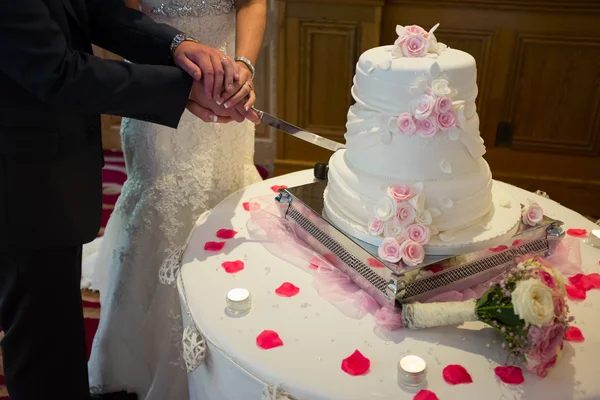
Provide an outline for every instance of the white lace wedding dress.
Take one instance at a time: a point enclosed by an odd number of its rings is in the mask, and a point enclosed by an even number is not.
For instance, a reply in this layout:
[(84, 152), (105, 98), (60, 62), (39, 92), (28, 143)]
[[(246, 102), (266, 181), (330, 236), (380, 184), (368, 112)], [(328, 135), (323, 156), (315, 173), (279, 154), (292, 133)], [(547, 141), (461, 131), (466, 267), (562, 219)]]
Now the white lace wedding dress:
[[(106, 228), (92, 277), (92, 286), (101, 290), (101, 311), (100, 324), (94, 341), (89, 366), (90, 384), (93, 394), (124, 390), (137, 393), (139, 400), (184, 400), (188, 398), (187, 376), (181, 354), (182, 330), (179, 299), (175, 287), (159, 284), (159, 268), (171, 251), (183, 245), (197, 218), (231, 193), (261, 179), (253, 164), (254, 144), (254, 126), (250, 123), (206, 124), (186, 111), (177, 130), (124, 118), (121, 131), (128, 178)], [(142, 9), (157, 20), (174, 26), (206, 44), (219, 49), (233, 56), (235, 51), (235, 16), (233, 0), (163, 0), (142, 0)]]

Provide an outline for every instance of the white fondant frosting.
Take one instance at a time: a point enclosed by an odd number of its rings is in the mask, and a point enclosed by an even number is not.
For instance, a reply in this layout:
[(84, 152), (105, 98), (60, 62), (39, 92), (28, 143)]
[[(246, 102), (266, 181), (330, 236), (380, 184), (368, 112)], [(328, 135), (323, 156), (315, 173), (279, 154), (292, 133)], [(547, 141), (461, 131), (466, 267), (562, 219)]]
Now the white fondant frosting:
[[(398, 236), (402, 219), (415, 213), (414, 222), (428, 227), (432, 242), (443, 244), (452, 243), (458, 237), (463, 242), (467, 239), (460, 232), (482, 224), (493, 235), (493, 221), (487, 221), (486, 216), (494, 215), (491, 171), (484, 159), (485, 147), (479, 132), (479, 121), (475, 104), (477, 92), (475, 59), (470, 55), (438, 43), (432, 33), (437, 26), (428, 33), (420, 27), (397, 27), (399, 38), (393, 46), (384, 46), (371, 49), (362, 54), (357, 64), (352, 94), (356, 102), (348, 111), (346, 139), (346, 149), (337, 152), (330, 158), (328, 187), (325, 196), (325, 212), (333, 223), (355, 236), (372, 235), (374, 242), (388, 236)], [(417, 194), (408, 200), (396, 199), (390, 203), (391, 187), (408, 187)], [(411, 207), (413, 211), (403, 211), (403, 216), (391, 215), (402, 208), (403, 204)], [(385, 226), (377, 222), (391, 221)], [(425, 250), (432, 247), (425, 243)], [(502, 199), (503, 204), (510, 200)]]

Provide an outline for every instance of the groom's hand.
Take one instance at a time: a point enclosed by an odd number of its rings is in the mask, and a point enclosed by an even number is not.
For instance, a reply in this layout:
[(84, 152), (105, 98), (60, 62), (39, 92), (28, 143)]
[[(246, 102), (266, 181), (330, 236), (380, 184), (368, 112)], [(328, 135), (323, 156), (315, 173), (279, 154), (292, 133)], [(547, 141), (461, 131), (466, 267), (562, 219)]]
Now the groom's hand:
[(240, 79), (238, 69), (233, 60), (220, 51), (214, 48), (191, 41), (183, 41), (176, 49), (173, 55), (173, 59), (177, 65), (183, 69), (188, 73), (197, 81), (203, 78), (204, 86), (203, 91), (207, 99), (219, 101), (223, 90), (228, 91), (233, 89), (234, 80)]
[(251, 108), (248, 112), (241, 107), (236, 107), (226, 108), (222, 105), (217, 104), (214, 100), (208, 99), (204, 92), (203, 85), (199, 82), (194, 81), (187, 106), (188, 110), (204, 121), (209, 122), (227, 123), (232, 121), (241, 122), (247, 119), (256, 124), (260, 122), (257, 114)]

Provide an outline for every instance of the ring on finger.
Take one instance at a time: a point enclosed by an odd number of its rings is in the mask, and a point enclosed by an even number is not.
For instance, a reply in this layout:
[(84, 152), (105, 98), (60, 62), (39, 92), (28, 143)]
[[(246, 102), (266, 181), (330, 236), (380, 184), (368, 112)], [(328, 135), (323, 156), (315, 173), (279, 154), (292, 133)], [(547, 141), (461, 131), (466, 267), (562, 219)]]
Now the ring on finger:
[(227, 60), (228, 59), (227, 56), (225, 56), (221, 58), (221, 62), (223, 62)]

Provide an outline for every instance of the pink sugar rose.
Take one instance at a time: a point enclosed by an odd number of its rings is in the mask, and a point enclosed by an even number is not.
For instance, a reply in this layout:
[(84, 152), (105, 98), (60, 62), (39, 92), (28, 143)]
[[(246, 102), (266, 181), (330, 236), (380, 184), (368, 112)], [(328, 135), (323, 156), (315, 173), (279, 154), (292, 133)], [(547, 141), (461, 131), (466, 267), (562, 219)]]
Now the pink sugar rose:
[(428, 32), (421, 27), (416, 25), (405, 26), (404, 29), (405, 35), (415, 34), (416, 35), (422, 35), (427, 38)]
[(368, 232), (374, 235), (379, 235), (383, 232), (384, 226), (384, 222), (374, 216), (370, 218), (368, 225)]
[(411, 110), (414, 115), (415, 119), (422, 121), (426, 119), (431, 115), (435, 108), (435, 99), (432, 95), (424, 94), (411, 104)]
[[(528, 337), (531, 349), (527, 355), (528, 363), (529, 367), (534, 367), (533, 371), (542, 377), (546, 375), (540, 375), (537, 371), (547, 374), (547, 366), (552, 359), (556, 357), (559, 350), (563, 342), (563, 336), (566, 330), (563, 324), (556, 323), (540, 328), (532, 325), (529, 330)], [(535, 367), (543, 366), (540, 369)]]
[(405, 185), (392, 185), (388, 187), (388, 195), (393, 199), (397, 201), (403, 201), (408, 200), (414, 197), (415, 193), (411, 186)]
[(554, 303), (554, 312), (556, 317), (559, 318), (563, 317), (565, 309), (565, 304), (564, 299), (562, 296), (558, 296), (554, 298), (553, 297)]
[(401, 244), (399, 249), (402, 259), (406, 265), (411, 266), (415, 266), (421, 263), (424, 259), (425, 254), (423, 246), (419, 243), (409, 240), (407, 240)]
[(436, 100), (435, 107), (435, 112), (439, 114), (441, 113), (445, 113), (451, 110), (452, 106), (452, 100), (448, 97), (442, 96), (444, 97), (440, 97)]
[(401, 42), (402, 51), (406, 57), (422, 57), (428, 53), (430, 46), (430, 42), (421, 34), (407, 34)]
[(438, 129), (437, 120), (435, 114), (426, 119), (422, 120), (419, 126), (417, 133), (420, 137), (431, 137), (435, 135)]
[(396, 216), (400, 224), (404, 227), (406, 227), (413, 223), (416, 217), (415, 210), (406, 202), (402, 202), (404, 203), (399, 204), (397, 210)]
[(388, 261), (392, 263), (398, 263), (402, 258), (400, 250), (400, 246), (395, 238), (385, 238), (381, 244), (378, 249), (378, 254), (381, 259)]
[(522, 216), (522, 220), (524, 224), (531, 226), (535, 226), (542, 222), (543, 218), (543, 211), (541, 207), (536, 203), (532, 203), (530, 206), (525, 209)]
[(417, 127), (415, 122), (411, 114), (407, 113), (401, 113), (397, 118), (397, 125), (400, 133), (407, 135), (413, 135), (416, 131)]
[(456, 124), (456, 119), (455, 114), (453, 110), (443, 113), (437, 114), (437, 122), (439, 127), (443, 130), (447, 130), (454, 127)]
[(383, 231), (384, 237), (389, 238), (400, 238), (402, 237), (403, 227), (400, 223), (396, 218), (393, 218), (385, 222)]
[(412, 224), (406, 228), (404, 232), (404, 236), (406, 239), (423, 245), (428, 243), (430, 239), (430, 232), (429, 228), (421, 224)]

